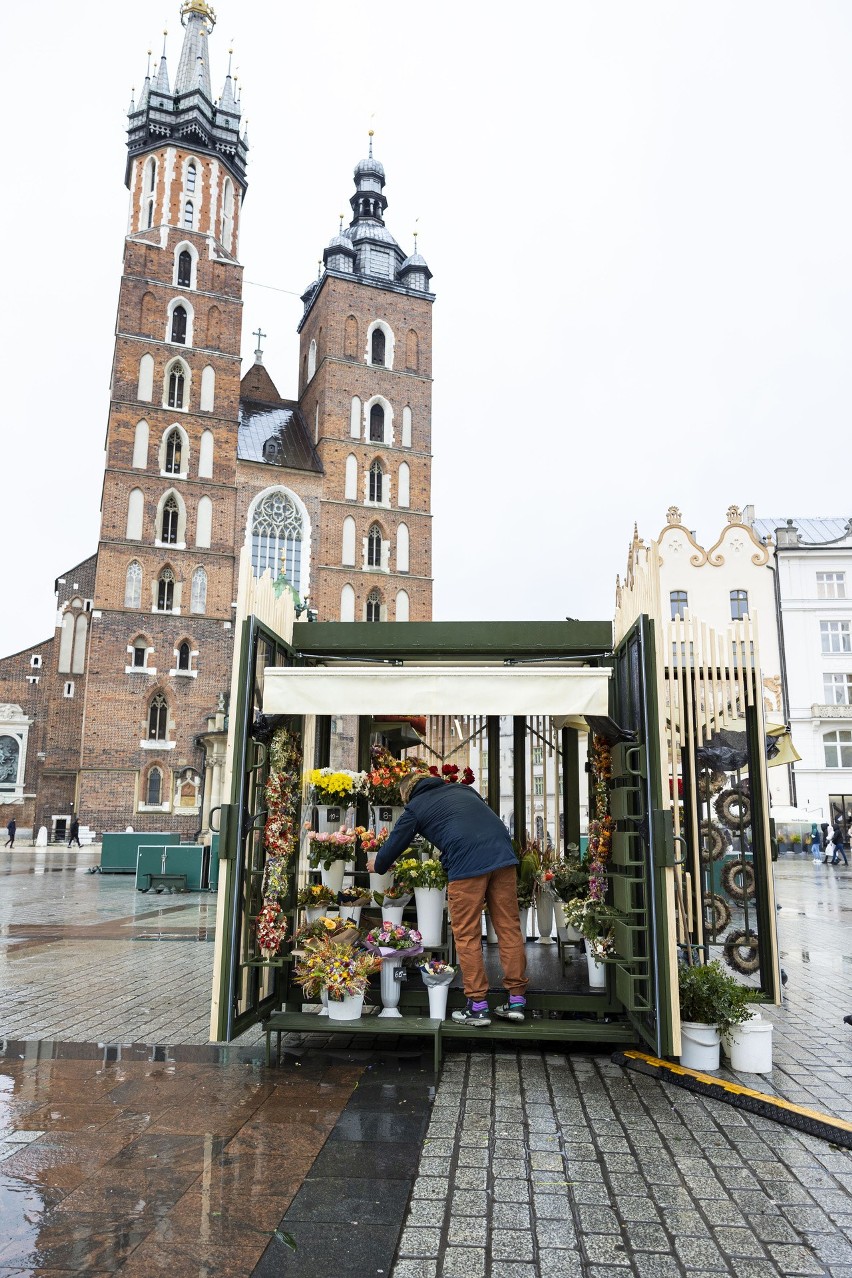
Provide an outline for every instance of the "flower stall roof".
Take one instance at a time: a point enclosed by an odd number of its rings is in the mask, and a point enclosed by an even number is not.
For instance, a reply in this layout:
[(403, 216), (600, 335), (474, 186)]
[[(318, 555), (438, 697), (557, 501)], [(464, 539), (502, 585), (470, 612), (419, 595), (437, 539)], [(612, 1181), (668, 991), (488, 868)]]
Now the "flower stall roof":
[(607, 715), (610, 671), (606, 668), (438, 667), (349, 666), (345, 667), (268, 667), (264, 673), (263, 711), (267, 714), (356, 715), (441, 715), (464, 714), (489, 715)]

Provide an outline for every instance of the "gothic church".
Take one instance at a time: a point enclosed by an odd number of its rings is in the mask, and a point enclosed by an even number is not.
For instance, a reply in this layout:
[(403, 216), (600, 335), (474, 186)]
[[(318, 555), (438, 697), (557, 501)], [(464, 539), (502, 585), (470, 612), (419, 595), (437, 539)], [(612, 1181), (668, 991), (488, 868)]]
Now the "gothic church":
[(206, 0), (182, 0), (183, 47), (173, 84), (164, 55), (129, 111), (126, 182), (130, 195), (113, 364), (98, 552), (56, 578), (57, 612), (55, 635), (0, 662), (0, 819), (63, 836), (74, 812), (91, 829), (175, 830), (187, 837), (207, 829), (210, 808), (220, 801), (239, 553), (248, 545), (255, 572), (283, 573), (320, 620), (428, 620), (431, 615), (431, 273), (420, 254), (405, 255), (386, 226), (385, 169), (371, 154), (355, 167), (351, 222), (334, 236), (323, 253), (323, 270), (303, 294), (297, 399), (282, 399), (257, 349), (254, 364), (241, 379), (242, 270), (238, 249), (249, 148), (230, 72), (217, 101), (212, 94), (208, 48), (216, 17)]

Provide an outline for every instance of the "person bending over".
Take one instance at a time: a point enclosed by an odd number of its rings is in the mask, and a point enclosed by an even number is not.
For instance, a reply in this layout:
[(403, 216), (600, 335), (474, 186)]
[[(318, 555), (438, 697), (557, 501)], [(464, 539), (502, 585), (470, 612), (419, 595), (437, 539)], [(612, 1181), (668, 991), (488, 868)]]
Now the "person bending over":
[(455, 1021), (476, 1026), (489, 1026), (488, 983), (483, 961), (481, 923), (483, 907), (487, 906), (490, 919), (496, 932), (508, 1001), (494, 1009), (495, 1016), (514, 1021), (524, 1021), (527, 983), (525, 946), (520, 927), (517, 896), (516, 855), (504, 824), (475, 790), (463, 784), (449, 784), (429, 774), (411, 773), (400, 782), (400, 795), (406, 807), (385, 844), (368, 864), (369, 872), (386, 873), (418, 833), (435, 845), (449, 880), (448, 901), (455, 943), (467, 999), (466, 1009), (452, 1013)]

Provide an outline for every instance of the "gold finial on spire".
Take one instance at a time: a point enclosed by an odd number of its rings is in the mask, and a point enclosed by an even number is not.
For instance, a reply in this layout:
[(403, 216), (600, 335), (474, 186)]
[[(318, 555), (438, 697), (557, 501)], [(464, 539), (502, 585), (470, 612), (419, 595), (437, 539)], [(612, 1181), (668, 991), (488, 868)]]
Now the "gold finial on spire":
[(190, 15), (195, 14), (201, 16), (209, 25), (211, 31), (216, 21), (215, 12), (206, 0), (183, 0), (181, 11), (181, 22), (186, 26), (185, 19)]
[(342, 234), (343, 230), (343, 225), (344, 217), (343, 213), (339, 213), (339, 234)]
[(369, 158), (372, 159), (373, 157), (373, 144), (372, 140), (374, 135), (374, 130), (370, 129), (368, 132), (369, 142)]

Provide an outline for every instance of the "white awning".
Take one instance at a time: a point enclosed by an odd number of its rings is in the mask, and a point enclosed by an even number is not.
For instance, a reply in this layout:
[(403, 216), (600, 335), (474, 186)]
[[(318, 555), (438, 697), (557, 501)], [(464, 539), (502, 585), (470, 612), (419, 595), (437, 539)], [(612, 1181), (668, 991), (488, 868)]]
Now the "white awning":
[(348, 666), (344, 667), (272, 667), (264, 670), (263, 712), (267, 714), (360, 715), (600, 715), (608, 715), (608, 686), (610, 670), (593, 668), (433, 667)]

